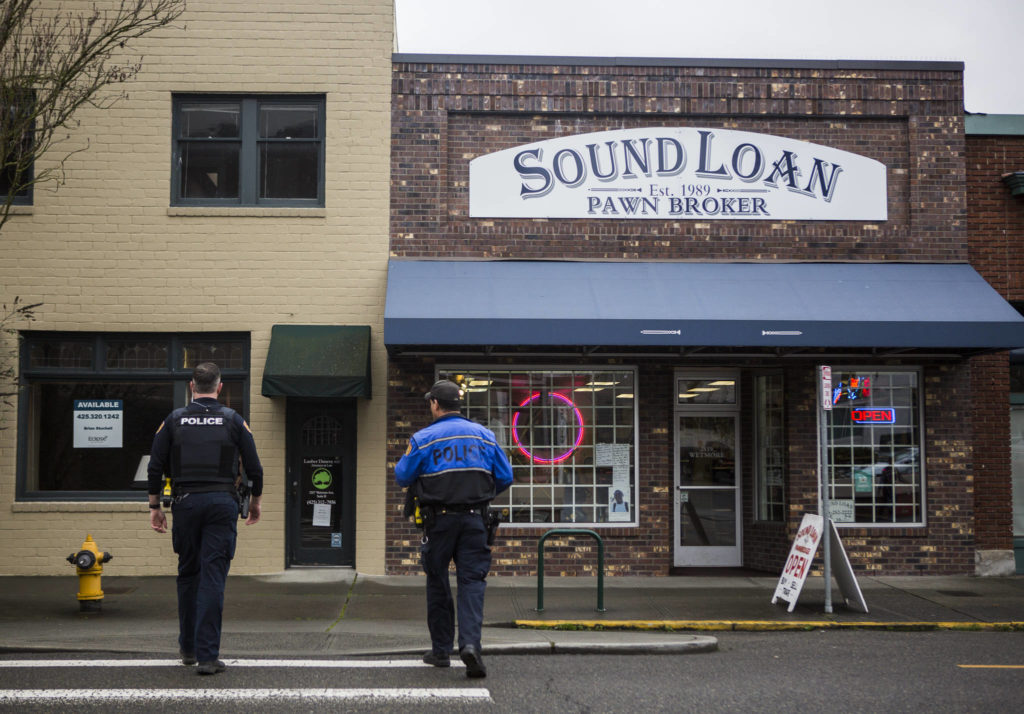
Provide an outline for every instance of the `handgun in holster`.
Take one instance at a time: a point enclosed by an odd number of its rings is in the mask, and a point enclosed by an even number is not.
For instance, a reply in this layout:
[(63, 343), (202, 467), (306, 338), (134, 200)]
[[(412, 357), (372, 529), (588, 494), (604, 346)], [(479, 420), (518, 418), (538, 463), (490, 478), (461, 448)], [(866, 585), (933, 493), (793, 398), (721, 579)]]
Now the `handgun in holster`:
[(485, 521), (485, 525), (487, 529), (487, 545), (490, 546), (494, 544), (500, 524), (505, 521), (508, 515), (508, 509), (488, 509)]
[(238, 502), (240, 519), (246, 519), (249, 517), (250, 507), (251, 486), (245, 477), (241, 477), (236, 484), (236, 499)]

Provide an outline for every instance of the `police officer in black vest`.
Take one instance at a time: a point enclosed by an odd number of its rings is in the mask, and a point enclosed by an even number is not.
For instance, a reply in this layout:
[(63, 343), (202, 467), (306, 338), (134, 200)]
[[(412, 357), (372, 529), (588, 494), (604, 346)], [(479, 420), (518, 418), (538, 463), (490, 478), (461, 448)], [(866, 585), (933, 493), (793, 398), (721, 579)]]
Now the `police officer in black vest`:
[(184, 665), (198, 664), (198, 674), (215, 674), (227, 668), (219, 658), (224, 591), (229, 567), (235, 552), (239, 506), (236, 488), (239, 458), (251, 483), (251, 498), (247, 526), (260, 520), (263, 473), (250, 428), (241, 415), (216, 401), (222, 387), (219, 367), (210, 361), (195, 367), (190, 387), (194, 400), (186, 407), (174, 410), (161, 424), (153, 440), (148, 471), (148, 485), (151, 528), (160, 533), (166, 533), (167, 520), (159, 502), (165, 472), (170, 475), (172, 484), (172, 545), (179, 558), (177, 582), (180, 654)]

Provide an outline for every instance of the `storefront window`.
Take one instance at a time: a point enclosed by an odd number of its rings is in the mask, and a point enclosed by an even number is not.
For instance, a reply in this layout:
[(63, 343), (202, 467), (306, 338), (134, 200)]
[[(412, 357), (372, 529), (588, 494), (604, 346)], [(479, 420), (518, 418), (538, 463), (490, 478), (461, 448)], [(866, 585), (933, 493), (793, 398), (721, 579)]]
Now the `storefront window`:
[(166, 370), (168, 366), (168, 345), (167, 341), (137, 340), (111, 340), (107, 346), (106, 365), (108, 369), (159, 369)]
[(221, 354), (243, 354), (243, 358), (221, 364), (223, 387), (219, 400), (246, 415), (249, 335), (183, 336), (161, 334), (133, 335), (25, 332), (23, 345), (19, 405), (19, 498), (138, 499), (138, 489), (146, 484), (135, 479), (144, 475), (152, 439), (157, 427), (173, 408), (186, 404), (189, 398), (187, 387), (192, 371), (186, 344), (214, 345)]
[(917, 371), (884, 371), (832, 368), (832, 410), (825, 412), (830, 492), (830, 515), (835, 522), (871, 525), (922, 525), (924, 521), (924, 459), (922, 439), (919, 375)]
[(494, 501), (493, 506), (508, 508), (511, 523), (548, 524), (556, 523), (629, 525), (637, 523), (635, 468), (636, 442), (635, 373), (631, 370), (449, 370), (441, 370), (438, 377), (454, 380), (465, 390), (463, 415), (492, 429), (513, 464), (514, 485)]
[(783, 424), (783, 378), (781, 374), (757, 375), (755, 380), (756, 416), (756, 476), (757, 488), (756, 519), (762, 521), (782, 522), (785, 517), (785, 478)]
[(32, 344), (28, 352), (28, 364), (30, 368), (91, 369), (93, 362), (93, 343), (68, 339), (70, 340), (41, 341)]

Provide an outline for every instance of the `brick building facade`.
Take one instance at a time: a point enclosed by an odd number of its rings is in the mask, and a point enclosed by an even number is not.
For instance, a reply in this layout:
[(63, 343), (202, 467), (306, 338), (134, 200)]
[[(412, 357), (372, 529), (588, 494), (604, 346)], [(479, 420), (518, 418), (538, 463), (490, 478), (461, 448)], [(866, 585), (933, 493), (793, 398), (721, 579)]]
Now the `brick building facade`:
[[(156, 423), (151, 416), (185, 400), (189, 365), (207, 354), (226, 359), (230, 402), (249, 418), (267, 472), (263, 523), (242, 531), (233, 573), (265, 573), (297, 565), (341, 565), (372, 573), (419, 573), (419, 534), (402, 516), (402, 496), (390, 477), (409, 436), (426, 422), (422, 393), (439, 374), (464, 379), (472, 411), (483, 396), (518, 471), (493, 566), (498, 574), (535, 574), (539, 535), (552, 527), (593, 528), (605, 539), (608, 573), (660, 576), (681, 568), (729, 564), (776, 572), (802, 515), (820, 509), (817, 480), (822, 416), (817, 407), (820, 363), (852, 378), (912, 379), (908, 441), (874, 442), (887, 456), (851, 457), (833, 497), (852, 509), (841, 527), (848, 556), (860, 572), (889, 573), (973, 573), (983, 552), (998, 561), (1012, 548), (1011, 463), (1006, 451), (1008, 360), (1000, 345), (811, 346), (582, 344), (574, 340), (502, 343), (471, 338), (445, 344), (386, 341), (385, 301), (408, 284), (388, 277), (389, 267), (444, 265), (421, 295), (446, 294), (466, 313), (485, 299), (485, 286), (451, 277), (461, 265), (495, 264), (573, 270), (581, 266), (772, 266), (796, 270), (810, 266), (975, 267), (1007, 301), (1024, 301), (1019, 265), (1020, 201), (1011, 199), (997, 175), (1021, 168), (1019, 140), (965, 134), (958, 63), (592, 61), (391, 56), (391, 3), (310, 4), (283, 14), (268, 6), (189, 10), (182, 23), (141, 44), (146, 60), (126, 99), (107, 110), (82, 110), (62, 188), (36, 191), (4, 227), (0, 277), (10, 297), (42, 303), (36, 322), (23, 326), (19, 396), (0, 433), (0, 543), (9, 554), (3, 574), (67, 574), (66, 556), (89, 532), (114, 558), (117, 574), (169, 574), (175, 567), (169, 539), (151, 533), (140, 493), (129, 486)], [(651, 219), (470, 216), (470, 160), (503, 150), (602, 131), (663, 130), (743, 132), (832, 147), (885, 165), (885, 217), (833, 220), (794, 217)], [(175, 166), (188, 144), (207, 137), (187, 129), (189, 112), (221, 112), (225, 103), (245, 112), (309, 110), (319, 123), (320, 175), (308, 201), (191, 200), (205, 172)], [(121, 400), (125, 457), (112, 469), (88, 470), (113, 452), (73, 447), (73, 419), (86, 396)], [(593, 573), (595, 549), (589, 540), (548, 540), (548, 573)], [(690, 410), (677, 395), (729, 384), (730, 401)], [(340, 465), (341, 501), (329, 503), (304, 487)], [(329, 339), (330, 369), (355, 355), (357, 374), (318, 373), (314, 348)], [(727, 430), (729, 455), (687, 437), (716, 428)], [(733, 482), (684, 483), (686, 469), (711, 469)], [(701, 540), (724, 539), (726, 555), (703, 556)], [(631, 513), (615, 512), (614, 491), (624, 491)], [(309, 14), (316, 15), (321, 41), (309, 42)], [(579, 436), (564, 453), (562, 431)], [(552, 387), (521, 391), (534, 378)]]
[[(961, 66), (955, 63), (729, 62), (398, 56), (394, 58), (392, 95), (391, 263), (384, 337), (390, 353), (388, 381), (388, 463), (398, 461), (409, 435), (424, 424), (422, 393), (438, 375), (462, 379), (481, 416), (501, 411), (494, 424), (506, 437), (518, 478), (504, 506), (514, 522), (503, 526), (493, 570), (500, 574), (535, 574), (538, 538), (548, 527), (594, 528), (604, 537), (608, 572), (659, 575), (698, 565), (734, 565), (777, 571), (804, 513), (819, 512), (818, 464), (823, 422), (827, 424), (833, 491), (847, 554), (858, 571), (889, 574), (974, 572), (979, 550), (1009, 552), (1006, 458), (988, 445), (1007, 431), (1004, 376), (992, 381), (1006, 358), (989, 350), (911, 346), (883, 350), (872, 344), (814, 344), (808, 349), (756, 349), (752, 343), (641, 348), (633, 342), (597, 347), (557, 339), (509, 344), (485, 339), (405, 338), (396, 277), (405, 266), (439, 266), (436, 281), (417, 286), (449, 294), (452, 305), (486, 299), (486, 282), (460, 282), (459, 273), (499, 276), (521, 264), (579, 272), (579, 265), (723, 264), (875, 266), (963, 266), (973, 258), (968, 238), (969, 209)], [(887, 217), (883, 220), (736, 220), (716, 216), (635, 220), (626, 218), (471, 215), (471, 160), (498, 152), (591, 133), (648, 129), (714, 131), (741, 131), (835, 147), (885, 165)], [(817, 409), (819, 364), (829, 364), (851, 385), (909, 380), (906, 430), (856, 430)], [(635, 406), (635, 428), (622, 444), (601, 444), (600, 425), (589, 418), (602, 419), (598, 396), (577, 400), (572, 393), (601, 390), (600, 374), (622, 369), (634, 390), (608, 386)], [(563, 453), (540, 459), (515, 426), (537, 418), (546, 391), (518, 386), (542, 377), (550, 382), (548, 417), (578, 437)], [(416, 572), (419, 534), (401, 517), (402, 494), (391, 484), (387, 494), (388, 573)], [(549, 541), (546, 560), (552, 573), (593, 573), (592, 543), (563, 538)], [(694, 447), (698, 425), (719, 427), (736, 417), (728, 432), (728, 457)], [(679, 392), (706, 374), (712, 381), (685, 394), (687, 400), (730, 384), (729, 404), (691, 408)], [(620, 524), (603, 503), (624, 483), (640, 512)], [(711, 460), (730, 486), (693, 478)], [(455, 306), (435, 319), (413, 316), (443, 333), (445, 317), (461, 317)], [(838, 406), (872, 391), (851, 389), (836, 398)], [(589, 145), (595, 173), (604, 137)], [(629, 463), (614, 461), (615, 448), (632, 456)], [(705, 557), (701, 545), (726, 555)], [(856, 450), (870, 441), (874, 456)]]
[[(969, 254), (972, 264), (1000, 294), (1020, 310), (1024, 309), (1024, 198), (1012, 193), (1004, 178), (1024, 169), (1024, 121), (1020, 116), (973, 115), (966, 118), (966, 128)], [(974, 372), (975, 412), (973, 416), (978, 458), (977, 503), (986, 515), (978, 522), (977, 537), (979, 549), (1003, 550), (1009, 548), (1012, 535), (1017, 537), (1018, 562), (1024, 554), (1024, 500), (1019, 491), (1024, 490), (1024, 445), (1021, 431), (1024, 420), (1024, 356), (1018, 349), (1011, 357), (1004, 354), (982, 358)], [(1005, 432), (1011, 431), (1011, 451), (1006, 450)]]
[[(113, 558), (108, 574), (167, 575), (177, 571), (170, 537), (150, 530), (144, 494), (133, 481), (157, 427), (171, 408), (187, 404), (186, 384), (196, 360), (215, 359), (225, 370), (224, 398), (250, 421), (265, 470), (263, 518), (255, 527), (241, 526), (233, 573), (275, 573), (289, 566), (329, 561), (358, 567), (362, 572), (383, 572), (385, 455), (383, 430), (386, 360), (380, 325), (387, 261), (387, 156), (394, 5), (388, 0), (306, 3), (286, 8), (259, 0), (252, 2), (191, 3), (178, 21), (132, 45), (131, 62), (142, 56), (142, 71), (124, 87), (127, 97), (108, 108), (83, 107), (61, 148), (76, 152), (64, 163), (64, 185), (41, 187), (19, 204), (3, 229), (0, 274), (4, 302), (41, 303), (35, 322), (12, 325), (22, 331), (22, 349), (5, 333), (1, 346), (21, 370), (17, 404), (0, 415), (0, 545), (6, 554), (0, 574), (66, 576), (73, 571), (65, 559), (90, 534)], [(321, 327), (338, 337), (358, 333), (363, 382), (360, 394), (302, 396), (265, 385), (267, 359), (279, 325), (314, 336)], [(308, 429), (295, 432), (293, 423), (308, 406), (331, 423), (343, 423), (345, 512), (330, 530), (345, 538), (302, 550), (308, 519), (292, 486), (304, 464), (295, 462)], [(103, 397), (121, 406), (110, 415), (123, 426), (121, 441), (106, 448), (84, 448), (72, 443), (76, 413), (90, 397)], [(258, 183), (253, 137), (258, 137), (272, 162)], [(242, 161), (220, 161), (240, 140)], [(63, 3), (66, 14), (91, 3)], [(38, 3), (41, 12), (53, 12), (60, 3)], [(98, 12), (118, 4), (98, 2)]]

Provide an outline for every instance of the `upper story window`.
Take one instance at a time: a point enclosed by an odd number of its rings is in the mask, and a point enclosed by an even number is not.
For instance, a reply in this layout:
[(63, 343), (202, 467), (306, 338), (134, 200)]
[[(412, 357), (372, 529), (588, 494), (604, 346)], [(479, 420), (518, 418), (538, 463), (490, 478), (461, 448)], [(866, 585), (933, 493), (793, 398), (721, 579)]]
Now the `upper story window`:
[(323, 96), (178, 95), (173, 102), (174, 152), (172, 170), (172, 204), (204, 206), (277, 206), (320, 207), (324, 205), (324, 131), (325, 105)]
[(20, 142), (12, 141), (11, 146), (5, 146), (6, 152), (1, 156), (0, 177), (0, 200), (5, 200), (14, 188), (22, 187), (13, 194), (11, 204), (16, 205), (31, 205), (33, 201), (32, 183), (34, 178), (33, 147), (32, 135), (34, 124), (32, 105), (33, 98), (26, 98), (25, 102), (15, 101), (6, 105), (6, 109), (0, 112), (0, 132), (5, 137), (13, 138), (19, 135), (23, 138)]
[[(0, 173), (0, 197), (5, 198), (11, 191), (14, 173), (14, 168), (6, 165)], [(32, 205), (32, 190), (30, 186), (22, 189), (14, 193), (12, 201), (12, 205)]]

